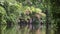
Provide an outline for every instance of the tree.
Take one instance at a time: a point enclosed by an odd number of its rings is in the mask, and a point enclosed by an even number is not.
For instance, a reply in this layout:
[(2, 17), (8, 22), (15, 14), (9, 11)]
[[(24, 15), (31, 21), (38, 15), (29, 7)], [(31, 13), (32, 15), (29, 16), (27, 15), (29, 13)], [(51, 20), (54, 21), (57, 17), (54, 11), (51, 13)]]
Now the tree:
[(60, 30), (59, 27), (60, 29), (60, 22), (59, 24), (60, 20), (60, 15), (59, 17), (60, 13), (60, 3), (59, 5), (60, 1), (60, 0), (52, 0), (50, 1), (51, 3), (51, 7), (53, 18), (55, 20), (55, 24), (57, 24), (56, 27), (55, 34), (59, 34)]

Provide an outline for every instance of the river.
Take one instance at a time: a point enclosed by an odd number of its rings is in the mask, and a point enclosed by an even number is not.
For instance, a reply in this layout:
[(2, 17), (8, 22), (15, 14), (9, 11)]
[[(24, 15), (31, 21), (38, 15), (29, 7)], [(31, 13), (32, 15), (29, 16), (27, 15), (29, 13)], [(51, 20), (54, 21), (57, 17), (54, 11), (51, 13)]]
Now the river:
[(12, 26), (8, 25), (9, 26), (5, 25), (0, 25), (0, 34), (45, 34), (45, 26), (44, 26), (40, 29), (36, 31), (35, 30), (31, 30), (28, 25), (24, 26), (16, 25), (10, 25)]

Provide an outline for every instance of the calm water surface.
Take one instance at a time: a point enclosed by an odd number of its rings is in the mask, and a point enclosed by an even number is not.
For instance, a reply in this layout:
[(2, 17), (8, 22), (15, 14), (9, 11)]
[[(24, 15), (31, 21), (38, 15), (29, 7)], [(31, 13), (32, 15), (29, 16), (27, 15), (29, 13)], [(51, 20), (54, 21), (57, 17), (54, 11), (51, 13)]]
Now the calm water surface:
[[(18, 25), (10, 25), (12, 26), (8, 25), (0, 25), (0, 34), (34, 34), (35, 32), (35, 30), (31, 30), (32, 25), (30, 28), (28, 25), (24, 26), (26, 25), (22, 26)], [(43, 26), (40, 30), (41, 33), (44, 34), (45, 34), (45, 26)]]

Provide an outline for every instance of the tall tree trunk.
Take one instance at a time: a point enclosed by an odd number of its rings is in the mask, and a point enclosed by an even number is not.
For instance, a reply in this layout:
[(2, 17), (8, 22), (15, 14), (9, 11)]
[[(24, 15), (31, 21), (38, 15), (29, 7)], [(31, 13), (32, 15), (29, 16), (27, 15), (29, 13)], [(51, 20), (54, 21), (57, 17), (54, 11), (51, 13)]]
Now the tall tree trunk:
[(47, 11), (46, 9), (46, 34), (49, 34), (49, 23), (48, 25), (49, 21), (48, 19), (49, 19), (48, 9)]

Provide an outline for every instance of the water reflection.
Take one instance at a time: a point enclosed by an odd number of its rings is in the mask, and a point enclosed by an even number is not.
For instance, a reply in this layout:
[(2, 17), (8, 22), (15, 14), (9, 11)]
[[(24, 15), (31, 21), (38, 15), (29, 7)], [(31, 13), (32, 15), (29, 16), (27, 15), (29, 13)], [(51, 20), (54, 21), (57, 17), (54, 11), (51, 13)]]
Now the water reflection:
[[(34, 31), (36, 30), (34, 29), (35, 30), (31, 29), (32, 27), (31, 23), (30, 25), (22, 24), (24, 25), (0, 25), (0, 34), (34, 34), (37, 33), (35, 32), (39, 30)], [(40, 30), (40, 32), (41, 32), (41, 31)]]

